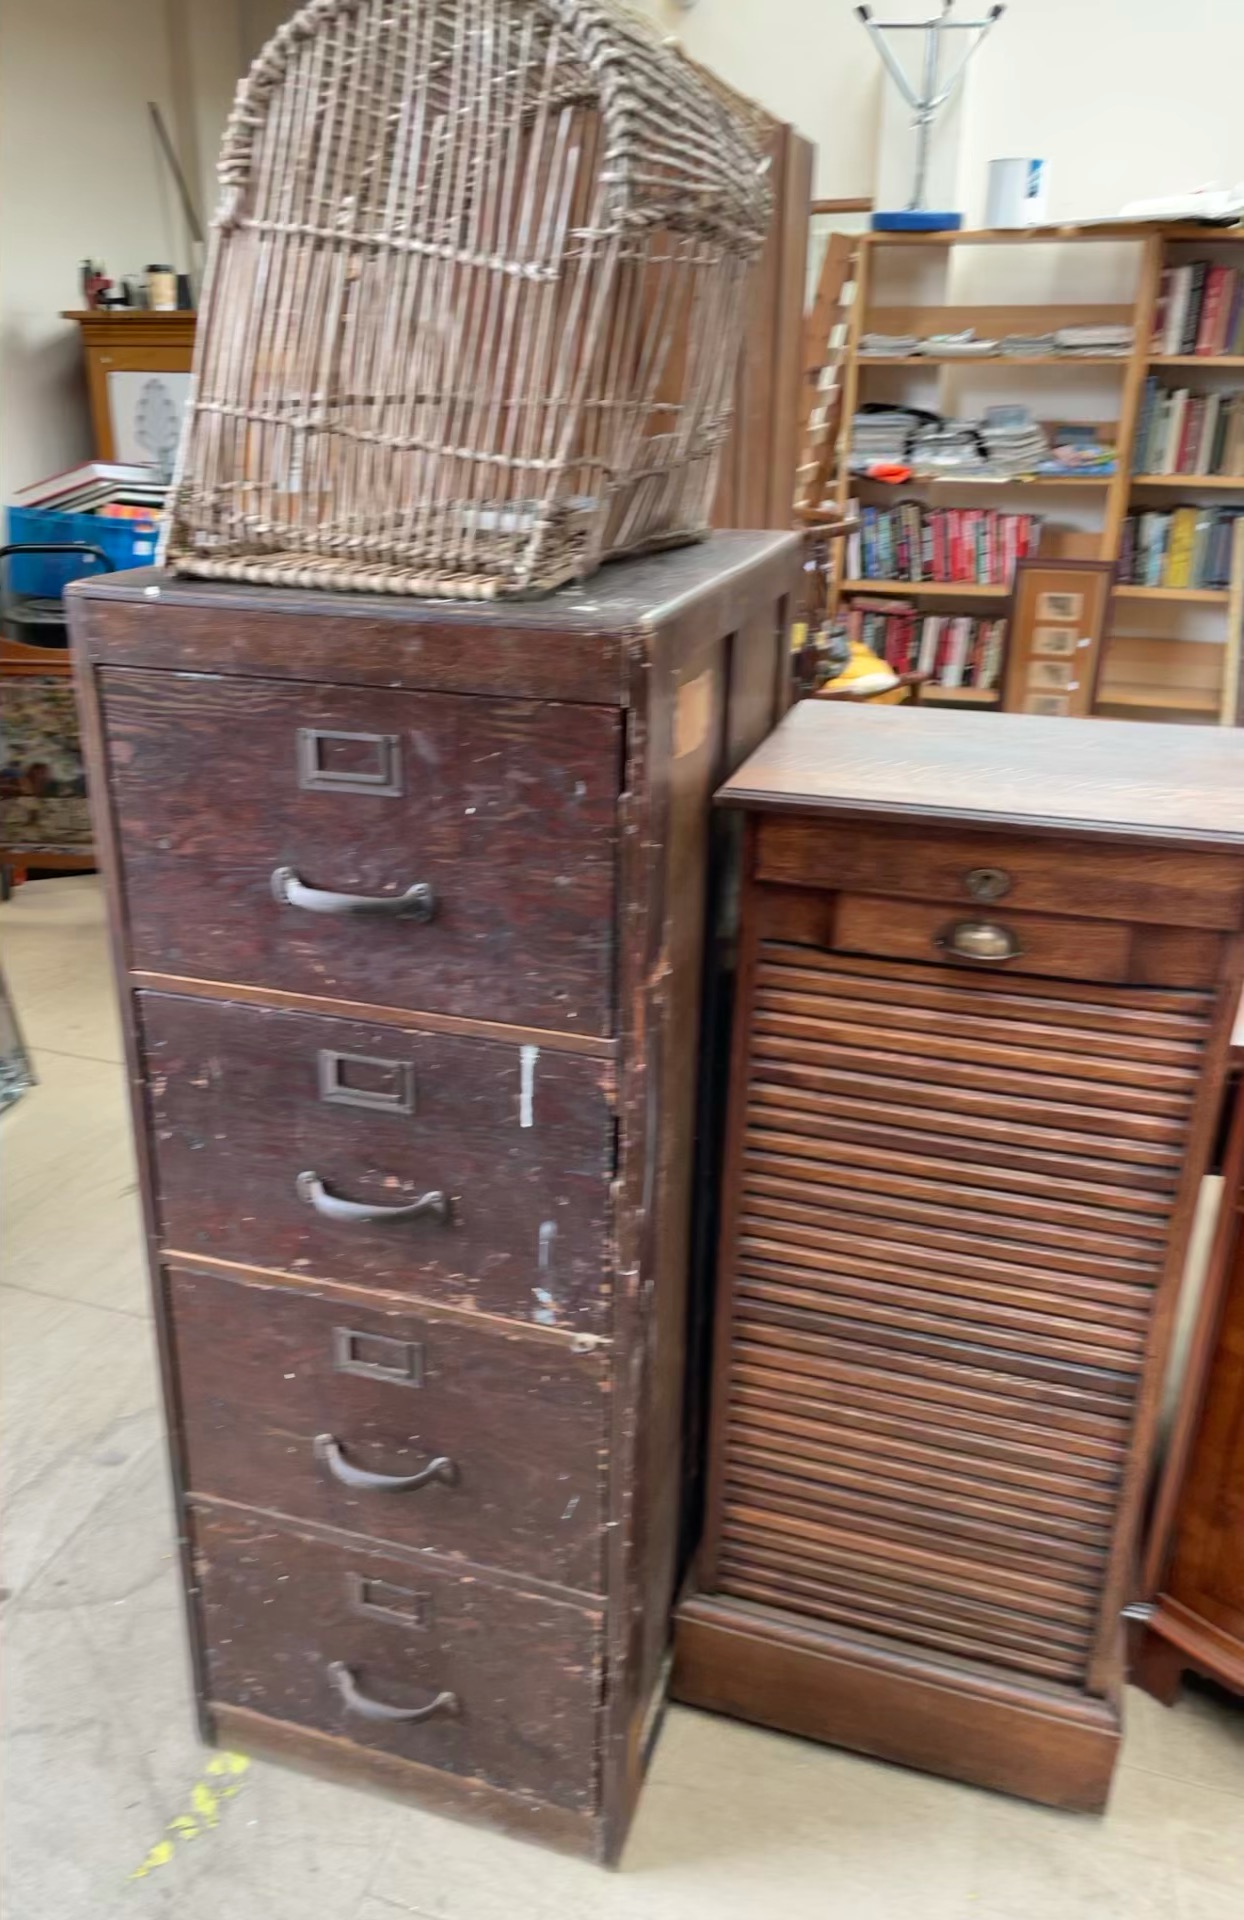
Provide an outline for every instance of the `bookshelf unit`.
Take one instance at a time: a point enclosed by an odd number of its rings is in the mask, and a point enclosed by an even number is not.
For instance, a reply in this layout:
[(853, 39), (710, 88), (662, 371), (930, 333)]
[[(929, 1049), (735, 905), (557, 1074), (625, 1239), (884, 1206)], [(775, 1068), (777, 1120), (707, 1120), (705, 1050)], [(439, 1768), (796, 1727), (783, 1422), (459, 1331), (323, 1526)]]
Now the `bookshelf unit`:
[[(1154, 331), (1164, 268), (1186, 258), (1244, 265), (1244, 228), (1107, 223), (1022, 230), (969, 230), (932, 234), (871, 233), (858, 238), (857, 292), (850, 314), (833, 504), (844, 518), (851, 498), (882, 507), (915, 498), (926, 504), (997, 505), (1014, 494), (1016, 511), (1033, 511), (1029, 496), (1039, 494), (1047, 517), (1063, 495), (1095, 510), (1094, 529), (1046, 529), (1039, 552), (1052, 558), (1100, 558), (1119, 564), (1127, 515), (1183, 506), (1244, 507), (1244, 474), (1132, 473), (1133, 453), (1148, 379), (1177, 387), (1179, 370), (1193, 370), (1206, 386), (1233, 372), (1244, 390), (1244, 354), (1167, 353), (1154, 351)], [(945, 475), (893, 485), (848, 473), (852, 419), (861, 403), (877, 397), (912, 405), (901, 371), (873, 384), (873, 370), (973, 371), (988, 368), (1000, 400), (1013, 393), (1040, 415), (1042, 386), (1051, 370), (1112, 369), (1117, 375), (1114, 413), (1107, 425), (1117, 450), (1114, 473), (1005, 478)], [(1110, 599), (1095, 712), (1106, 716), (1237, 722), (1241, 623), (1244, 613), (1244, 537), (1236, 527), (1229, 587), (1117, 584)], [(1011, 248), (1019, 256), (1044, 247), (1128, 246), (1131, 301), (992, 304), (881, 303), (877, 291), (885, 254), (917, 249), (949, 258), (963, 247)], [(861, 354), (860, 341), (867, 332), (927, 335), (972, 327), (983, 337), (1100, 323), (1131, 325), (1134, 341), (1129, 354)], [(847, 546), (838, 542), (831, 612), (857, 595), (908, 600), (938, 613), (996, 609), (1009, 598), (1009, 586), (843, 577)], [(1000, 705), (1001, 694), (990, 689), (925, 687), (920, 698), (933, 704)], [(1201, 628), (1195, 635), (1128, 631), (1128, 620), (1178, 626), (1181, 612)], [(1004, 380), (1013, 373), (1022, 380), (1022, 391)], [(1206, 638), (1206, 623), (1218, 628), (1217, 638)], [(939, 388), (937, 410), (947, 411)]]

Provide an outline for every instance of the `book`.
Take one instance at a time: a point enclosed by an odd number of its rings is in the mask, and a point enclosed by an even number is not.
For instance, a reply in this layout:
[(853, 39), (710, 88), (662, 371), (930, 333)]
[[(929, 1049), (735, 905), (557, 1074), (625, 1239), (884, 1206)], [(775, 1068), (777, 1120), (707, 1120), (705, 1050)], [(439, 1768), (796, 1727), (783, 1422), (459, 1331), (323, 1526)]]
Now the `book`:
[(1133, 446), (1133, 459), (1132, 470), (1134, 474), (1142, 474), (1147, 471), (1144, 463), (1159, 397), (1159, 388), (1157, 378), (1151, 375), (1146, 379), (1139, 410)]
[(1201, 402), (1202, 414), (1192, 464), (1189, 471), (1199, 474), (1208, 474), (1216, 471), (1213, 462), (1213, 449), (1216, 437), (1223, 396), (1217, 392), (1203, 398)]
[(1161, 451), (1159, 463), (1154, 471), (1166, 474), (1172, 474), (1178, 471), (1178, 455), (1182, 440), (1184, 420), (1189, 398), (1189, 389), (1181, 388), (1171, 393), (1165, 440)]
[(1192, 262), (1190, 268), (1190, 281), (1187, 306), (1185, 313), (1181, 343), (1176, 350), (1183, 357), (1194, 353), (1206, 280), (1208, 275), (1209, 263), (1203, 260)]
[(1185, 263), (1171, 270), (1162, 349), (1164, 355), (1171, 356), (1179, 353), (1188, 306), (1192, 275), (1191, 265)]
[(1234, 314), (1240, 276), (1236, 268), (1224, 268), (1218, 320), (1211, 337), (1210, 353), (1219, 357), (1225, 352)]
[(1156, 354), (1164, 353), (1168, 316), (1171, 298), (1172, 268), (1168, 265), (1162, 268), (1158, 292), (1155, 300), (1154, 323), (1151, 344), (1151, 351)]
[(1209, 265), (1204, 281), (1204, 293), (1201, 301), (1193, 352), (1200, 356), (1210, 355), (1221, 350), (1217, 343), (1222, 316), (1222, 311), (1229, 268), (1220, 264)]
[(1194, 451), (1199, 442), (1200, 430), (1204, 409), (1204, 397), (1190, 395), (1184, 409), (1176, 458), (1175, 472), (1185, 474), (1193, 472)]
[(1224, 328), (1222, 344), (1219, 351), (1224, 354), (1230, 354), (1236, 351), (1234, 344), (1238, 336), (1244, 317), (1244, 274), (1233, 269), (1233, 281), (1230, 298), (1230, 305)]
[(169, 489), (155, 477), (155, 469), (121, 463), (90, 461), (25, 486), (14, 493), (11, 505), (19, 509), (88, 514), (98, 512), (105, 504), (118, 503), (145, 510), (147, 516), (154, 518), (162, 511)]

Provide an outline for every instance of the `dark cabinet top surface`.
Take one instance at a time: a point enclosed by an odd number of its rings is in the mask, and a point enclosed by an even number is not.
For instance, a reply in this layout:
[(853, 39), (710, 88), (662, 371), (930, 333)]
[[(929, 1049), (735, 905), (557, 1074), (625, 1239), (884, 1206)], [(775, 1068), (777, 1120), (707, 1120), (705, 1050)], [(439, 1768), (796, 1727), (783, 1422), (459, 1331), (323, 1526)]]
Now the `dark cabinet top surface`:
[(734, 569), (742, 571), (795, 547), (797, 534), (778, 531), (720, 531), (703, 540), (665, 551), (610, 563), (586, 579), (529, 599), (471, 602), (387, 594), (341, 593), (312, 589), (256, 587), (246, 583), (212, 582), (153, 568), (90, 577), (79, 589), (92, 598), (134, 600), (150, 596), (155, 588), (161, 597), (179, 605), (314, 614), (333, 613), (407, 622), (496, 628), (498, 607), (504, 608), (508, 624), (533, 631), (558, 625), (582, 632), (623, 632), (672, 617), (705, 592), (718, 588)]
[(944, 823), (1244, 850), (1244, 730), (998, 714), (985, 715), (807, 700), (797, 705), (719, 791), (718, 802), (760, 810), (813, 814), (842, 819), (890, 819), (934, 826)]
[(680, 548), (607, 564), (591, 577), (539, 598), (471, 603), (381, 594), (341, 593), (203, 581), (149, 568), (75, 582), (70, 591), (76, 649), (84, 663), (431, 689), (615, 705), (632, 704), (635, 674), (653, 657), (658, 633), (676, 634), (680, 656), (689, 662), (703, 643), (762, 624), (797, 578), (800, 538), (793, 532), (724, 531)]

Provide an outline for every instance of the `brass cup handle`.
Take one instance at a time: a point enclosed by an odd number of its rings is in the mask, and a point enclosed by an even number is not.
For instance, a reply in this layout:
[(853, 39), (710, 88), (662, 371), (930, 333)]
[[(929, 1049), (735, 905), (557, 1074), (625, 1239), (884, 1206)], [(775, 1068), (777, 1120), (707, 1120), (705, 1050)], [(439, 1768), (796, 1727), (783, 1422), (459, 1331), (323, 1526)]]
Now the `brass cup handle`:
[(435, 1481), (453, 1485), (457, 1477), (455, 1463), (448, 1456), (437, 1456), (419, 1471), (410, 1475), (394, 1475), (375, 1472), (357, 1467), (348, 1460), (335, 1436), (321, 1433), (314, 1438), (313, 1449), (315, 1458), (327, 1466), (331, 1474), (340, 1484), (355, 1490), (403, 1493), (417, 1490)]
[(1023, 950), (1018, 938), (1010, 928), (987, 921), (964, 920), (955, 923), (936, 938), (936, 944), (960, 958), (978, 963), (995, 964), (1018, 958)]
[(459, 1709), (458, 1697), (450, 1691), (442, 1691), (423, 1707), (401, 1708), (374, 1699), (360, 1690), (349, 1667), (343, 1662), (335, 1661), (329, 1664), (327, 1672), (347, 1709), (365, 1719), (384, 1722), (420, 1722), (439, 1714), (456, 1715)]
[(451, 1217), (450, 1197), (443, 1191), (434, 1190), (407, 1204), (391, 1205), (360, 1203), (347, 1200), (330, 1193), (315, 1171), (304, 1171), (298, 1175), (295, 1183), (297, 1195), (323, 1217), (338, 1223), (390, 1225), (430, 1218), (447, 1225)]
[(309, 886), (302, 882), (293, 868), (283, 866), (275, 869), (271, 877), (271, 891), (277, 903), (316, 913), (343, 916), (364, 916), (413, 919), (422, 924), (429, 922), (435, 915), (436, 899), (432, 887), (425, 883), (415, 883), (402, 894), (378, 896), (344, 894)]

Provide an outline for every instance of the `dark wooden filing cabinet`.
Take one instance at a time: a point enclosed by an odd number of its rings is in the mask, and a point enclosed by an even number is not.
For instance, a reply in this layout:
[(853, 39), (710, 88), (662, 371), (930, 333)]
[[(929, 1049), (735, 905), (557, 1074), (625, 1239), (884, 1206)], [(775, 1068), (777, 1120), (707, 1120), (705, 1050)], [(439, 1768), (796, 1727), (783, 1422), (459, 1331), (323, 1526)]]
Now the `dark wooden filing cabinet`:
[(1094, 1810), (1104, 1803), (1119, 1741), (1124, 1607), (1136, 1597), (1135, 1537), (1153, 1439), (1155, 1402), (1194, 1195), (1212, 1134), (1239, 980), (1244, 919), (1244, 737), (1237, 732), (802, 703), (719, 796), (747, 813), (739, 983), (725, 1169), (707, 1524), (695, 1591), (678, 1610), (675, 1697), (1054, 1804)]
[(784, 702), (787, 608), (800, 561), (793, 535), (720, 534), (701, 546), (619, 565), (541, 602), (480, 607), (195, 584), (152, 573), (119, 576), (73, 597), (75, 648), (128, 1039), (197, 1683), (205, 1736), (384, 1785), (599, 1858), (617, 1857), (664, 1692), (677, 1541), (691, 1169), (710, 799), (714, 787), (770, 729)]

